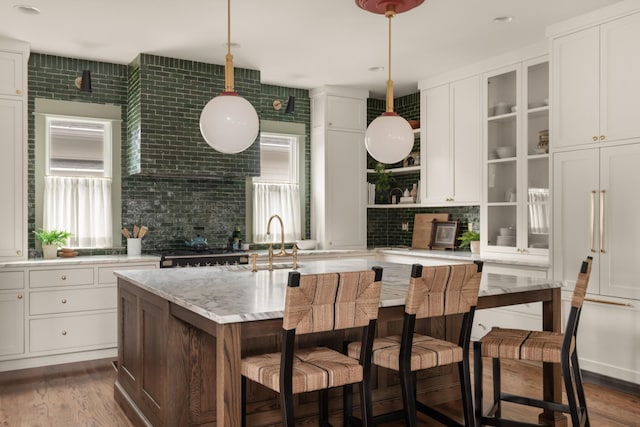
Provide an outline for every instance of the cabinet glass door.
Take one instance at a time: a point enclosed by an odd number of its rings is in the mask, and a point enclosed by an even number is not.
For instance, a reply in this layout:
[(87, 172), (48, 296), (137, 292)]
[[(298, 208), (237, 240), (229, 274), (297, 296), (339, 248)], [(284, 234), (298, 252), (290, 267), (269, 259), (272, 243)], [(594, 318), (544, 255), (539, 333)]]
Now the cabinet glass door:
[(486, 189), (485, 198), (487, 207), (486, 220), (486, 245), (496, 248), (501, 247), (510, 252), (516, 247), (518, 214), (517, 204), (519, 196), (518, 191), (518, 144), (519, 124), (518, 120), (519, 82), (518, 68), (509, 68), (498, 74), (492, 75), (487, 78), (486, 108), (487, 117), (486, 156)]
[(549, 231), (551, 219), (550, 213), (549, 176), (549, 64), (546, 58), (543, 62), (537, 61), (525, 63), (524, 68), (525, 90), (523, 103), (526, 107), (526, 118), (523, 131), (523, 154), (526, 159), (526, 195), (525, 224), (527, 224), (526, 247), (528, 252), (547, 252), (549, 245)]

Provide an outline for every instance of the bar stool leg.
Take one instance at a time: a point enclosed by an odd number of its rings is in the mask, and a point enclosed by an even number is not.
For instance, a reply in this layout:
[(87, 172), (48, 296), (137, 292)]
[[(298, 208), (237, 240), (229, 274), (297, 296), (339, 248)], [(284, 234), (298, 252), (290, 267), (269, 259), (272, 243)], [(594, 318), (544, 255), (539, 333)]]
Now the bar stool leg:
[(578, 360), (577, 352), (574, 351), (571, 358), (571, 362), (574, 372), (574, 379), (576, 386), (580, 408), (582, 411), (582, 418), (584, 418), (584, 427), (590, 427), (585, 394), (584, 392), (582, 378)]
[(493, 372), (493, 398), (494, 406), (496, 409), (495, 413), (495, 417), (500, 418), (501, 416), (501, 382), (500, 363), (500, 359), (496, 358), (492, 358)]
[(570, 410), (571, 419), (574, 426), (580, 426), (579, 417), (579, 409), (577, 405), (576, 397), (574, 391), (574, 387), (571, 368), (569, 362), (569, 356), (567, 355), (566, 357), (562, 357), (561, 362), (561, 368), (568, 402)]
[(482, 426), (483, 408), (483, 378), (482, 376), (483, 372), (481, 349), (481, 343), (477, 340), (474, 344), (474, 375), (475, 397), (475, 422), (476, 426)]
[(417, 426), (417, 421), (415, 397), (415, 393), (416, 387), (414, 383), (412, 373), (408, 367), (401, 367), (400, 374), (400, 379), (405, 415), (406, 426), (413, 427)]

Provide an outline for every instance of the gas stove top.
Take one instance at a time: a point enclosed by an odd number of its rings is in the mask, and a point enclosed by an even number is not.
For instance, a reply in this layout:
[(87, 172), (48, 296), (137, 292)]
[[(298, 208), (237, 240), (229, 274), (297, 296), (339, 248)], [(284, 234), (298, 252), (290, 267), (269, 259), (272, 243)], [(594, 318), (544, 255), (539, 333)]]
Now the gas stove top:
[(224, 248), (209, 248), (201, 250), (181, 249), (162, 251), (157, 254), (161, 256), (160, 264), (160, 268), (189, 267), (198, 267), (222, 265), (248, 264), (249, 257), (247, 253), (243, 251), (234, 251)]

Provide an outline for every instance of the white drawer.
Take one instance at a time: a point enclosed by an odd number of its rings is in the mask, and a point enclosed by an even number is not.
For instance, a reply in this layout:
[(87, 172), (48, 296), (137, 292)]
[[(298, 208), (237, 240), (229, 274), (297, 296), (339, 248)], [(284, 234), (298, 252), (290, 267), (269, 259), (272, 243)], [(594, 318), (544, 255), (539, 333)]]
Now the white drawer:
[(30, 351), (34, 352), (89, 348), (115, 347), (117, 343), (117, 313), (115, 312), (51, 318), (33, 319), (29, 322), (30, 334)]
[(30, 293), (29, 308), (29, 314), (34, 315), (83, 311), (106, 309), (115, 309), (117, 306), (117, 291), (116, 287), (104, 287), (106, 288), (77, 289), (54, 291), (39, 291)]
[(151, 269), (156, 268), (158, 263), (151, 264), (122, 264), (111, 266), (98, 268), (98, 284), (113, 284), (117, 283), (117, 279), (113, 273), (116, 270), (130, 270)]
[(0, 274), (0, 290), (23, 289), (24, 287), (24, 271), (2, 271)]
[(37, 270), (31, 270), (29, 273), (29, 283), (32, 288), (42, 287), (63, 286), (92, 285), (93, 283), (93, 268), (79, 268), (75, 269), (59, 269)]

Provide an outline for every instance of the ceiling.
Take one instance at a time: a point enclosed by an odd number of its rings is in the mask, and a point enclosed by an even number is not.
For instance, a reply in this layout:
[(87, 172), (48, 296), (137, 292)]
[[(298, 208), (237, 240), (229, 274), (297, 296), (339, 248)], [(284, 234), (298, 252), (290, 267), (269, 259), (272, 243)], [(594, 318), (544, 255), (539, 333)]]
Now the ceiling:
[[(227, 35), (227, 0), (61, 0), (0, 0), (0, 35), (29, 42), (33, 52), (126, 64), (142, 53), (220, 64), (224, 64)], [(232, 48), (235, 66), (260, 70), (262, 83), (297, 88), (312, 88), (324, 85), (341, 85), (370, 90), (371, 97), (384, 98), (387, 60), (387, 22), (383, 15), (372, 14), (357, 7), (354, 0), (232, 0), (231, 5), (231, 41), (241, 46)], [(525, 46), (545, 41), (545, 26), (620, 1), (611, 0), (426, 0), (422, 5), (393, 19), (392, 75), (396, 97), (416, 92), (420, 80)], [(21, 1), (40, 10), (38, 15), (25, 14), (14, 7)], [(497, 16), (514, 16), (512, 23), (492, 23)], [(385, 67), (384, 71), (370, 72), (369, 67)]]

